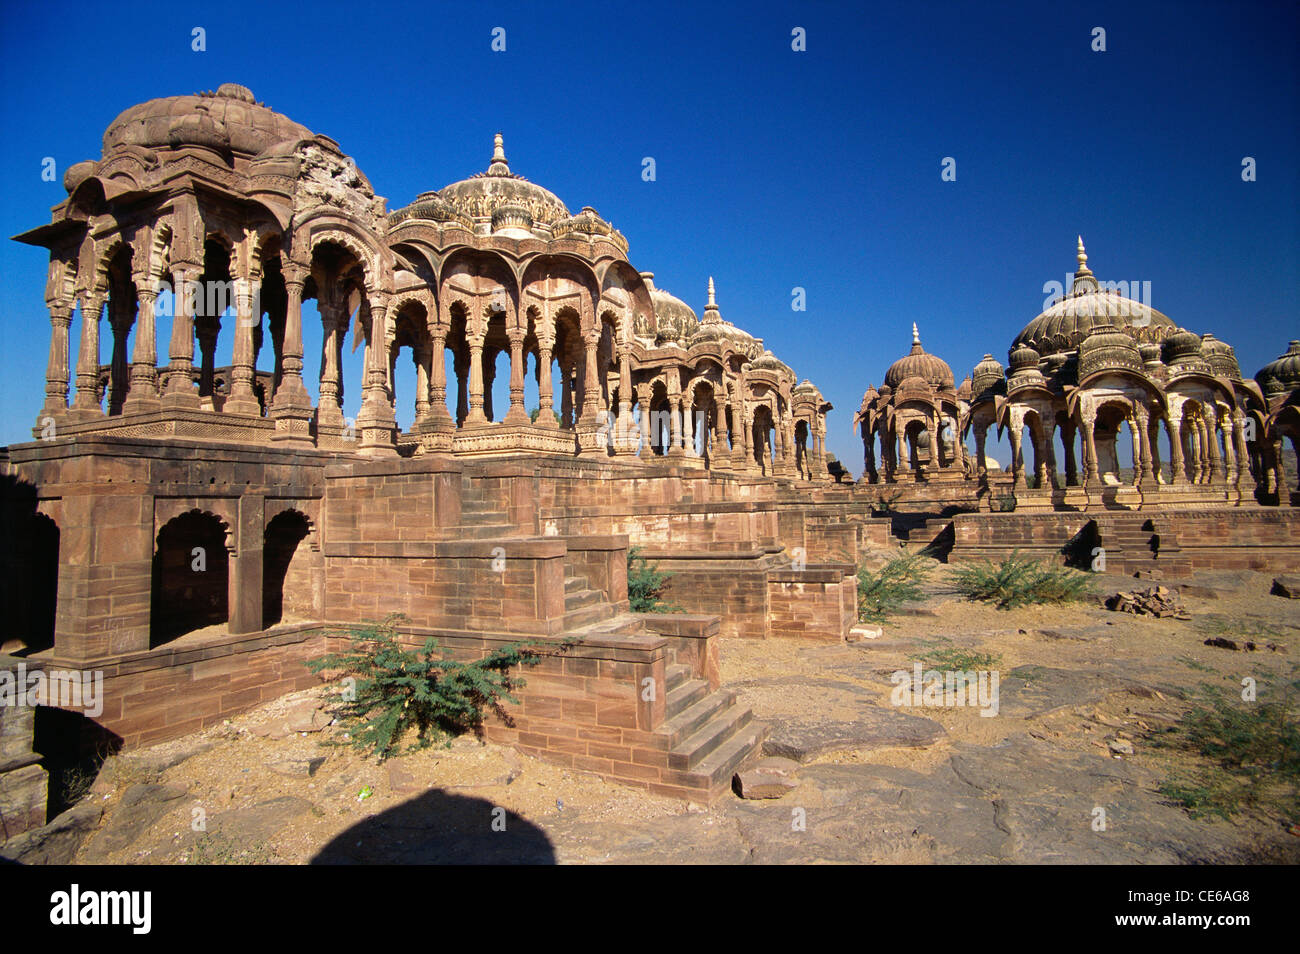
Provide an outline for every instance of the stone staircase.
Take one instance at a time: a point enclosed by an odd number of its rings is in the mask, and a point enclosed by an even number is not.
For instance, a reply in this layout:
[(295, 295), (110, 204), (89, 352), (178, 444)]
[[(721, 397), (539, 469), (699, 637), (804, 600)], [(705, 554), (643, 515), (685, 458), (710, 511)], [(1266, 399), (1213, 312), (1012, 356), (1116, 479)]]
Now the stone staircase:
[(667, 741), (669, 767), (692, 778), (693, 786), (712, 793), (730, 784), (731, 777), (744, 761), (761, 746), (766, 733), (766, 725), (754, 722), (751, 709), (736, 705), (736, 694), (727, 688), (710, 691), (708, 681), (691, 677), (689, 668), (684, 665), (672, 665), (665, 668), (667, 694), (664, 722), (654, 730)]
[(1121, 565), (1113, 568), (1129, 573), (1144, 569), (1159, 569), (1164, 575), (1183, 576), (1191, 573), (1190, 559), (1183, 555), (1175, 534), (1167, 527), (1162, 529), (1158, 519), (1144, 512), (1130, 515), (1112, 515), (1110, 532), (1102, 531), (1102, 545), (1108, 554), (1108, 562), (1117, 562)]

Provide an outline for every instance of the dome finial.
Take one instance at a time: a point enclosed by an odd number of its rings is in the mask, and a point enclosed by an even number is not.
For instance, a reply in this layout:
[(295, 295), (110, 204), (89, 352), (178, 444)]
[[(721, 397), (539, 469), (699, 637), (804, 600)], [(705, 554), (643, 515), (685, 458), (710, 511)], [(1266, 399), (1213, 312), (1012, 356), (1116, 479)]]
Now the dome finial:
[(1081, 235), (1077, 237), (1077, 255), (1078, 271), (1087, 271), (1087, 256)]
[(504, 153), (503, 138), (501, 132), (494, 135), (494, 149), (490, 165), (489, 164), (488, 173), (494, 175), (510, 175), (510, 170)]
[(712, 307), (716, 307), (715, 292), (714, 280), (712, 276), (708, 277), (707, 302), (707, 306)]
[(916, 322), (913, 322), (912, 329), (913, 345), (919, 345), (920, 341), (918, 327)]

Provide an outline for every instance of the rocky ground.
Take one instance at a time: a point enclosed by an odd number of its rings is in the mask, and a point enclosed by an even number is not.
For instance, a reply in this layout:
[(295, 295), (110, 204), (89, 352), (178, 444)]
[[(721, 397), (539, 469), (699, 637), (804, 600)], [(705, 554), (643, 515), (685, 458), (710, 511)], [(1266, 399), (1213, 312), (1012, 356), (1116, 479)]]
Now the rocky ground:
[[(1270, 594), (1272, 576), (1249, 573), (1203, 575), (1181, 590), (1166, 582), (1185, 611), (1160, 618), (1109, 611), (1096, 604), (1001, 611), (960, 600), (945, 589), (946, 568), (938, 568), (926, 600), (883, 624), (880, 637), (839, 645), (729, 639), (722, 644), (722, 677), (769, 727), (764, 773), (745, 777), (746, 799), (730, 793), (711, 806), (688, 805), (563, 769), (470, 738), (381, 763), (329, 743), (343, 732), (330, 721), (324, 688), (283, 698), (214, 730), (108, 761), (82, 802), (44, 829), (0, 846), (0, 853), (26, 862), (143, 863), (563, 862), (708, 863), (865, 862), (930, 863), (1200, 863), (1300, 861), (1300, 833), (1287, 806), (1266, 802), (1223, 818), (1195, 818), (1156, 790), (1164, 780), (1197, 769), (1199, 758), (1168, 744), (1197, 684), (1211, 683), (1235, 692), (1247, 675), (1259, 681), (1262, 694), (1297, 678), (1300, 601)], [(999, 671), (998, 715), (989, 718), (970, 708), (894, 705), (891, 675), (935, 654)], [(1106, 576), (1099, 592), (1141, 589), (1157, 583)]]

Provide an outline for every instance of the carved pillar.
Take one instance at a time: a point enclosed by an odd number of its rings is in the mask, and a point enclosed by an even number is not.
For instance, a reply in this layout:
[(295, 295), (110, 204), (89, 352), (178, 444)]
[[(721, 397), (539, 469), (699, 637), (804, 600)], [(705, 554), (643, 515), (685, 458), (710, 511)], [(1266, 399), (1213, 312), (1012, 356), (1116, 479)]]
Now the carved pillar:
[(1230, 488), (1236, 489), (1239, 479), (1239, 469), (1238, 460), (1234, 443), (1235, 431), (1235, 414), (1231, 413), (1222, 420), (1222, 425), (1224, 429), (1224, 448), (1226, 460), (1224, 478)]
[(1026, 489), (1026, 483), (1024, 475), (1024, 463), (1022, 447), (1023, 437), (1023, 422), (1013, 422), (1009, 430), (1009, 434), (1012, 450), (1013, 490), (1019, 490)]
[[(286, 263), (283, 273), (287, 296), (282, 352), (282, 375), (275, 393), (270, 416), (275, 419), (276, 431), (273, 440), (292, 446), (311, 447), (310, 423), (313, 412), (309, 395), (303, 382), (302, 297), (307, 269), (293, 263)], [(371, 342), (383, 341), (382, 326), (378, 340), (372, 335)]]
[(684, 449), (682, 443), (682, 434), (683, 430), (681, 417), (682, 403), (681, 394), (669, 394), (670, 418), (670, 438), (667, 456), (674, 458), (684, 456)]
[(159, 408), (157, 376), (156, 305), (158, 290), (147, 275), (133, 276), (138, 302), (134, 345), (130, 369), (130, 383), (123, 410), (129, 413), (146, 412)]
[(1240, 491), (1245, 478), (1250, 473), (1250, 455), (1245, 436), (1245, 419), (1240, 410), (1234, 410), (1234, 420), (1236, 425), (1233, 431), (1237, 450), (1238, 467), (1237, 486)]
[(1148, 492), (1154, 491), (1156, 485), (1149, 433), (1147, 408), (1139, 405), (1135, 410), (1135, 416), (1136, 424), (1134, 438), (1140, 450), (1136, 453), (1135, 467), (1135, 483)]
[(415, 413), (414, 422), (419, 423), (425, 421), (430, 413), (430, 367), (431, 363), (430, 352), (424, 349), (413, 350), (413, 361), (416, 369), (417, 385), (415, 400)]
[(317, 417), (319, 424), (330, 426), (343, 426), (341, 364), (340, 355), (346, 310), (333, 303), (328, 305), (321, 303), (323, 335), (319, 398)]
[(199, 266), (189, 263), (177, 263), (173, 270), (173, 317), (172, 330), (169, 346), (169, 371), (166, 381), (166, 391), (162, 399), (163, 405), (172, 407), (197, 408), (200, 403), (192, 381), (194, 336), (193, 315), (198, 288), (194, 277), (200, 273)]
[[(72, 310), (71, 306), (62, 304), (50, 304), (49, 308), (51, 327), (51, 337), (47, 364), (45, 400), (41, 416), (61, 415), (67, 411), (69, 380), (69, 335)], [(38, 427), (43, 427), (42, 423), (38, 420)]]
[(386, 299), (377, 297), (370, 300), (371, 327), (369, 357), (362, 407), (358, 416), (357, 427), (361, 435), (361, 452), (369, 456), (382, 457), (396, 455), (395, 438), (396, 422), (388, 391)]
[(727, 404), (724, 396), (715, 391), (714, 398), (714, 412), (716, 416), (716, 425), (717, 439), (714, 450), (710, 457), (710, 464), (711, 468), (729, 469), (731, 462), (730, 431), (727, 420)]
[(654, 457), (654, 450), (652, 445), (650, 404), (652, 397), (652, 384), (648, 382), (636, 384), (637, 401), (640, 414), (639, 415), (640, 444), (638, 452), (641, 457)]
[(1166, 427), (1169, 435), (1171, 462), (1171, 486), (1182, 486), (1187, 484), (1186, 470), (1183, 453), (1183, 440), (1181, 430), (1181, 406), (1172, 415), (1165, 418)]
[(554, 410), (554, 401), (552, 377), (552, 352), (554, 341), (548, 337), (538, 337), (538, 351), (539, 355), (538, 366), (539, 412), (537, 423), (541, 426), (552, 428), (557, 426)]
[(432, 349), (430, 369), (431, 383), (431, 418), (444, 424), (451, 422), (451, 415), (446, 402), (445, 327), (440, 325), (431, 330)]
[(1207, 404), (1203, 410), (1204, 417), (1205, 445), (1207, 451), (1206, 460), (1206, 482), (1213, 484), (1221, 483), (1225, 479), (1219, 447), (1217, 413), (1213, 406)]
[(597, 353), (599, 335), (594, 333), (584, 337), (585, 353), (583, 372), (583, 398), (580, 422), (594, 427), (597, 425), (596, 412), (599, 406), (600, 393), (598, 376)]
[(988, 476), (986, 464), (986, 446), (988, 423), (983, 422), (975, 424), (976, 458), (977, 456), (975, 472), (980, 481), (986, 484)]
[(465, 424), (481, 424), (489, 422), (484, 410), (484, 392), (483, 357), (485, 330), (477, 326), (484, 323), (480, 320), (475, 322), (476, 327), (471, 330), (467, 328), (468, 342), (470, 351), (469, 360), (469, 408)]
[(528, 414), (524, 404), (524, 365), (523, 346), (524, 330), (516, 329), (509, 336), (511, 369), (510, 382), (510, 407), (504, 420), (511, 423), (528, 423)]
[(103, 296), (97, 293), (89, 293), (82, 299), (82, 322), (76, 380), (76, 391), (73, 408), (79, 417), (95, 417), (103, 413), (98, 394), (98, 383), (100, 352), (100, 323), (103, 306)]
[(1096, 446), (1095, 425), (1096, 427), (1095, 415), (1089, 415), (1082, 418), (1084, 441), (1085, 473), (1085, 488), (1096, 488), (1100, 481), (1099, 464)]
[(624, 347), (619, 349), (619, 399), (615, 448), (617, 454), (624, 455), (634, 454), (636, 449), (632, 433), (632, 408), (631, 357), (630, 348)]
[(254, 330), (260, 322), (260, 314), (255, 318), (253, 314), (254, 297), (252, 287), (248, 281), (241, 279), (236, 282), (236, 320), (231, 377), (231, 393), (222, 411), (260, 417), (261, 410), (253, 389), (255, 371)]

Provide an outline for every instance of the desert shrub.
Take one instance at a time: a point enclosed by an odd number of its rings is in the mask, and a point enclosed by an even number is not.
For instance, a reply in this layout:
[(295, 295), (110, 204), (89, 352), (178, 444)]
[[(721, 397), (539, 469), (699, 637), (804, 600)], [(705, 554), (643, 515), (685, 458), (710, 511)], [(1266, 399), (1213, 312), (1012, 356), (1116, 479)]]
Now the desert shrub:
[(975, 652), (950, 645), (940, 646), (915, 657), (915, 661), (921, 663), (924, 668), (951, 671), (992, 670), (998, 668), (1001, 662), (1001, 654)]
[[(413, 728), (418, 735), (407, 751), (418, 750), (481, 725), (487, 708), (509, 720), (502, 704), (519, 702), (511, 693), (526, 683), (511, 669), (538, 664), (542, 655), (536, 642), (522, 641), (502, 647), (473, 662), (463, 663), (440, 657), (435, 638), (429, 637), (418, 652), (401, 645), (396, 626), (405, 618), (395, 613), (382, 621), (349, 630), (350, 650), (310, 660), (307, 664), (313, 672), (340, 671), (355, 679), (354, 691), (347, 693), (341, 703), (340, 721), (348, 731), (347, 745), (375, 754), (382, 760), (396, 754), (403, 737)], [(572, 640), (558, 645), (565, 649)]]
[(628, 587), (630, 607), (633, 612), (652, 613), (680, 612), (681, 608), (677, 604), (664, 601), (663, 595), (673, 574), (659, 572), (657, 564), (652, 564), (640, 555), (641, 548), (633, 546), (628, 550), (627, 565)]
[(1246, 809), (1258, 807), (1281, 812), (1289, 824), (1300, 822), (1300, 729), (1295, 704), (1295, 682), (1276, 693), (1268, 692), (1276, 701), (1243, 702), (1238, 695), (1224, 693), (1220, 687), (1204, 684), (1190, 694), (1194, 705), (1172, 732), (1159, 740), (1161, 745), (1196, 753), (1204, 762), (1165, 782), (1157, 790), (1196, 817), (1215, 815), (1227, 819)]
[(1089, 574), (1069, 568), (1022, 557), (1014, 553), (999, 563), (987, 561), (957, 566), (952, 573), (952, 583), (959, 592), (970, 600), (992, 603), (1002, 610), (1028, 604), (1059, 603), (1083, 600), (1092, 594)]
[(920, 554), (904, 554), (889, 561), (880, 570), (873, 572), (863, 567), (858, 568), (858, 595), (859, 619), (865, 621), (882, 621), (905, 603), (917, 601), (923, 596), (920, 586), (931, 568), (928, 560)]

